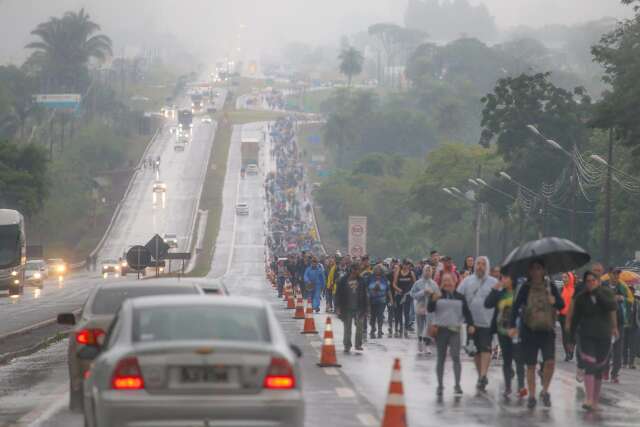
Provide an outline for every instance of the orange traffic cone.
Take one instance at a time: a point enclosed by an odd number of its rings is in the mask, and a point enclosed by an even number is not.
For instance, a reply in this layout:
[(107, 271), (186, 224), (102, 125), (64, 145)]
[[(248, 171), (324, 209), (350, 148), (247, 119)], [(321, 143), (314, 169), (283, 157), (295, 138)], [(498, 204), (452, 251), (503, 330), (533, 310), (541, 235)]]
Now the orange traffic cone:
[(318, 334), (318, 331), (316, 329), (313, 314), (312, 301), (310, 297), (307, 302), (304, 326), (302, 334)]
[(327, 316), (322, 347), (321, 348), (321, 357), (318, 366), (323, 367), (342, 367), (337, 362), (335, 346), (333, 339), (333, 335), (331, 321), (331, 317)]
[(299, 293), (297, 299), (296, 306), (296, 310), (294, 314), (293, 319), (305, 319), (304, 303), (303, 298), (301, 293)]
[(295, 303), (295, 289), (292, 289), (290, 286), (290, 290), (288, 295), (287, 306), (286, 308), (289, 309), (294, 309), (296, 308)]
[(388, 396), (383, 416), (382, 427), (407, 427), (406, 410), (404, 398), (400, 359), (396, 358), (392, 370)]
[(289, 281), (285, 281), (283, 288), (283, 301), (287, 302), (289, 298), (289, 295), (290, 285)]

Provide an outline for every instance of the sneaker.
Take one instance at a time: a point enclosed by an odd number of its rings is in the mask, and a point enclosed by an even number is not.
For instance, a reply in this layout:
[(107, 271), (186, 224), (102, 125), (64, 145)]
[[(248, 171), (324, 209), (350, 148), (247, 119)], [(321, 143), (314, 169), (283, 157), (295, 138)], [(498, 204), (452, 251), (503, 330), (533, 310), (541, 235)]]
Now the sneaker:
[(518, 392), (518, 396), (521, 400), (522, 399), (528, 395), (528, 389), (523, 387), (524, 388), (520, 388)]
[(634, 369), (632, 370), (636, 369), (636, 365), (633, 364), (629, 366), (629, 369)]
[(456, 385), (454, 389), (454, 394), (457, 395), (461, 395), (463, 394), (463, 390), (461, 389), (460, 385)]
[(610, 377), (609, 371), (605, 371), (602, 376), (602, 379), (605, 381), (609, 381)]
[(427, 346), (425, 349), (425, 354), (430, 356), (431, 355), (433, 354), (431, 349), (429, 349), (431, 348)]
[(582, 383), (584, 380), (584, 375), (585, 373), (583, 369), (577, 369), (576, 374), (576, 380), (578, 383)]
[(345, 347), (344, 349), (344, 353), (346, 354), (350, 353), (350, 349), (349, 347)]
[(540, 394), (540, 397), (542, 401), (544, 406), (548, 408), (552, 406), (551, 401), (550, 393), (542, 391)]
[(505, 390), (503, 392), (503, 396), (506, 398), (508, 398), (512, 393), (511, 387), (505, 387)]
[(438, 386), (437, 389), (436, 393), (438, 397), (441, 397), (443, 394), (443, 388), (442, 386)]
[(407, 338), (409, 338), (409, 332), (407, 331), (404, 332), (404, 336), (405, 340)]
[(620, 381), (618, 376), (616, 375), (611, 378), (611, 382), (614, 384), (620, 384)]
[(379, 338), (383, 338), (383, 334), (384, 336), (383, 332), (378, 332), (378, 333), (377, 337)]
[(355, 350), (358, 351), (363, 351), (363, 347), (355, 347)]
[(400, 338), (401, 336), (401, 335), (399, 331), (396, 331), (394, 337), (396, 338)]
[(535, 398), (533, 397), (529, 397), (528, 399), (527, 406), (529, 409), (533, 409), (537, 406), (537, 402)]
[(376, 337), (375, 333), (373, 332), (370, 333), (370, 338), (373, 339), (377, 338)]

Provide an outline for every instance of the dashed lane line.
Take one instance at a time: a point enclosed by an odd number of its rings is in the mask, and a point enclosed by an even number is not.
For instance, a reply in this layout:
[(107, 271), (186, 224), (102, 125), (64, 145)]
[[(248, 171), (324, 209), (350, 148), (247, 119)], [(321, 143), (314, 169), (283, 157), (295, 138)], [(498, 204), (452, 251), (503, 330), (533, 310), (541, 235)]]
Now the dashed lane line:
[(345, 387), (336, 387), (335, 390), (339, 398), (355, 398), (356, 395), (353, 389)]
[(365, 413), (358, 413), (360, 414), (356, 414), (357, 419), (365, 426), (374, 426), (378, 425), (378, 421), (373, 415)]

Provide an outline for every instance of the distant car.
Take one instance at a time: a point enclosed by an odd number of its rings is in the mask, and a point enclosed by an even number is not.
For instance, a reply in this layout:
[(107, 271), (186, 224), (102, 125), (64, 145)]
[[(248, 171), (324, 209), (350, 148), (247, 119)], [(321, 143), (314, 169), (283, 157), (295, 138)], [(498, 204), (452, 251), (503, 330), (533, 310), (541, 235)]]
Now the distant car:
[(302, 354), (299, 348), (289, 343), (269, 303), (259, 299), (233, 297), (213, 298), (174, 295), (138, 298), (126, 300), (115, 317), (104, 347), (87, 347), (80, 352), (83, 362), (93, 362), (83, 390), (85, 425), (93, 427), (171, 425), (203, 425), (203, 420), (215, 420), (214, 425), (299, 427), (304, 425), (304, 400), (299, 359)]
[(115, 275), (116, 277), (120, 275), (121, 267), (119, 262), (115, 260), (106, 260), (102, 262), (102, 266), (101, 271), (103, 276), (107, 277), (110, 273), (111, 274)]
[(202, 123), (205, 124), (211, 124), (213, 122), (211, 118), (209, 117), (205, 117), (202, 119)]
[(47, 263), (43, 260), (31, 260), (26, 262), (25, 269), (25, 281), (38, 287), (43, 287), (44, 281), (48, 276), (48, 267)]
[(236, 206), (236, 214), (239, 215), (249, 215), (249, 207), (247, 203), (237, 203)]
[(174, 144), (174, 151), (177, 152), (184, 152), (185, 150), (185, 145), (181, 143), (177, 142), (178, 143)]
[(170, 233), (165, 233), (163, 237), (163, 239), (167, 245), (171, 248), (177, 248), (178, 246), (178, 239), (176, 234)]
[(217, 111), (218, 110), (214, 107), (208, 107), (206, 111), (207, 111), (208, 114), (215, 114)]
[(155, 181), (153, 184), (153, 192), (156, 193), (162, 193), (166, 192), (166, 184), (162, 181)]
[(228, 296), (229, 292), (222, 279), (198, 279), (193, 281), (203, 290), (205, 294), (210, 295)]
[(48, 270), (49, 274), (52, 274), (59, 278), (63, 278), (67, 274), (68, 270), (67, 263), (62, 259), (56, 258), (47, 260)]
[(58, 315), (57, 320), (59, 324), (68, 325), (73, 325), (74, 329), (68, 341), (68, 361), (70, 384), (69, 390), (70, 394), (69, 405), (71, 410), (81, 410), (83, 381), (91, 363), (80, 359), (77, 354), (87, 346), (97, 346), (101, 344), (115, 314), (126, 299), (152, 295), (182, 294), (203, 295), (202, 289), (197, 285), (175, 279), (150, 279), (145, 281), (130, 280), (97, 284), (90, 292), (84, 304), (79, 319), (72, 313), (63, 313)]
[(257, 175), (259, 171), (258, 166), (255, 164), (250, 164), (246, 166), (246, 171), (248, 175)]

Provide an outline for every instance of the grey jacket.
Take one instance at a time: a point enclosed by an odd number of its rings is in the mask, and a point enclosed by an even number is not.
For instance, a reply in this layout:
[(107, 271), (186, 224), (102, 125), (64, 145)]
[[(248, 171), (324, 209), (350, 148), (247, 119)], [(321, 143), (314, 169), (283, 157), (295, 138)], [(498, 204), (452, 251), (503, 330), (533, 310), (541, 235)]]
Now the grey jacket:
[[(494, 286), (497, 284), (497, 280), (487, 274), (482, 279), (475, 274), (473, 274), (464, 279), (456, 291), (463, 295), (468, 305), (476, 327), (489, 328), (492, 322), (494, 312), (494, 308), (489, 309), (485, 307), (484, 302)], [(486, 270), (489, 271), (489, 265)]]

